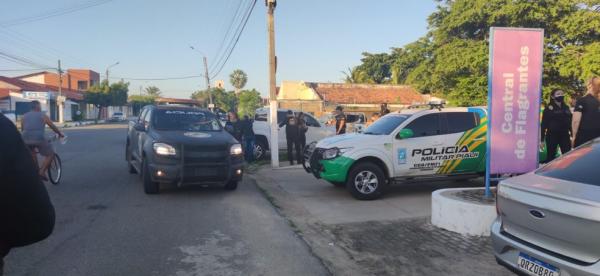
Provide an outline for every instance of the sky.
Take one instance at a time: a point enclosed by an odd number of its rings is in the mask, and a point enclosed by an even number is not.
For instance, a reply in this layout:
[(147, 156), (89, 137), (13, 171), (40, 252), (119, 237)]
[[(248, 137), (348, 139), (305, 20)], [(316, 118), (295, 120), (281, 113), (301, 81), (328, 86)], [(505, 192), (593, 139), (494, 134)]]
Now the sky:
[[(267, 23), (264, 1), (258, 1), (233, 53), (221, 71), (215, 65), (223, 45), (230, 41), (225, 36), (238, 6), (244, 7), (251, 0), (111, 0), (106, 0), (99, 5), (54, 17), (6, 27), (7, 22), (57, 10), (65, 10), (84, 3), (96, 3), (100, 0), (3, 0), (0, 16), (0, 52), (26, 58), (42, 66), (56, 67), (57, 59), (61, 60), (62, 68), (88, 68), (100, 73), (102, 78), (107, 67), (119, 61), (110, 71), (110, 77), (121, 77), (130, 82), (130, 95), (139, 93), (141, 87), (154, 85), (161, 89), (163, 96), (189, 98), (192, 92), (207, 87), (203, 77), (179, 80), (159, 81), (130, 80), (126, 78), (164, 78), (203, 75), (202, 55), (206, 55), (212, 75), (217, 75), (210, 81), (225, 80), (227, 90), (232, 88), (229, 82), (229, 73), (240, 68), (248, 74), (246, 89), (257, 88), (264, 96), (268, 95)], [(362, 52), (386, 52), (392, 47), (400, 47), (424, 35), (427, 30), (427, 17), (435, 10), (436, 2), (423, 0), (279, 0), (275, 13), (276, 54), (278, 58), (277, 83), (286, 80), (325, 82), (343, 82), (343, 71), (359, 64)], [(4, 71), (17, 69), (21, 70), (33, 68), (0, 59), (0, 75), (15, 76), (36, 71)]]

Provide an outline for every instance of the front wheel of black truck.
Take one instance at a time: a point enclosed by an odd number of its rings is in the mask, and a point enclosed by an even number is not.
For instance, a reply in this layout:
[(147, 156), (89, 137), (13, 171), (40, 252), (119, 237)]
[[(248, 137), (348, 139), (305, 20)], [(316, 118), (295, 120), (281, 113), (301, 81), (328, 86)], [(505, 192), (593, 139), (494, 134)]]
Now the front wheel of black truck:
[(231, 180), (233, 181), (229, 181), (224, 187), (224, 189), (229, 190), (236, 190), (238, 185), (238, 181), (236, 180)]
[(142, 179), (144, 188), (144, 192), (147, 194), (158, 194), (159, 192), (159, 183), (157, 182), (152, 181), (149, 168), (147, 163), (145, 159), (143, 159), (142, 164)]

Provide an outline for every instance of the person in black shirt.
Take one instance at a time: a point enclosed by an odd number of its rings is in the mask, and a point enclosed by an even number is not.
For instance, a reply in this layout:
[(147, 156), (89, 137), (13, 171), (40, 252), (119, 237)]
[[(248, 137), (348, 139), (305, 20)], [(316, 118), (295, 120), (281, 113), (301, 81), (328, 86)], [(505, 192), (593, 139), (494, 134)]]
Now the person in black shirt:
[(242, 141), (242, 136), (241, 123), (238, 116), (235, 112), (231, 111), (228, 114), (228, 120), (225, 125), (225, 130), (231, 134), (237, 141), (241, 143)]
[(250, 119), (249, 116), (245, 115), (241, 123), (241, 131), (244, 148), (245, 158), (246, 162), (250, 162), (254, 161), (254, 150), (255, 138), (255, 134), (253, 130), (253, 120)]
[(544, 163), (552, 161), (555, 157), (557, 152), (557, 147), (560, 146), (561, 153), (564, 154), (571, 150), (571, 126), (572, 114), (568, 105), (564, 101), (564, 92), (559, 89), (555, 89), (551, 92), (549, 104), (545, 108), (543, 112), (541, 126), (541, 139), (542, 145), (545, 143), (547, 147), (547, 158)]
[(3, 265), (3, 259), (8, 253), (11, 248), (25, 246), (43, 240), (52, 233), (55, 221), (55, 211), (46, 189), (39, 177), (38, 170), (31, 155), (15, 125), (5, 115), (0, 114), (0, 275), (2, 275)]
[(390, 113), (390, 110), (388, 108), (388, 104), (386, 103), (382, 103), (384, 104), (381, 104), (380, 108), (380, 112), (381, 116), (385, 116), (385, 115)]
[(336, 131), (336, 135), (346, 134), (346, 123), (347, 119), (346, 116), (343, 111), (343, 107), (341, 106), (337, 106), (336, 108), (335, 115)]
[(298, 115), (298, 129), (299, 127), (298, 136), (299, 142), (302, 153), (303, 152), (306, 145), (306, 133), (308, 130), (308, 128), (306, 120), (306, 116), (303, 112), (299, 112)]
[(290, 110), (288, 110), (287, 115), (284, 121), (279, 124), (279, 128), (280, 127), (286, 126), (286, 134), (287, 150), (287, 154), (290, 165), (294, 165), (294, 156), (293, 152), (295, 148), (297, 162), (300, 163), (302, 162), (301, 145), (300, 146), (299, 131), (298, 118), (294, 116), (293, 112)]
[(577, 101), (574, 111), (572, 127), (574, 140), (573, 139), (574, 148), (600, 136), (600, 77), (597, 76), (590, 79), (587, 84), (588, 93)]

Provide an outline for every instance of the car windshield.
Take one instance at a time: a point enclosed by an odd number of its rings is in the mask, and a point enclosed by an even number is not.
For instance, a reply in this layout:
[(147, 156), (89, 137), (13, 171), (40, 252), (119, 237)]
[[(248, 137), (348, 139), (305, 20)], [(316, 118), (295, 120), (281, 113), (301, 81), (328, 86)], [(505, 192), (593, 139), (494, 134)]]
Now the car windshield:
[(395, 114), (393, 115), (388, 115), (383, 117), (379, 119), (367, 128), (363, 133), (370, 135), (388, 135), (397, 128), (407, 119), (411, 116), (410, 115), (402, 114)]
[(155, 129), (169, 131), (190, 131), (194, 132), (209, 131), (220, 131), (222, 128), (220, 124), (213, 114), (204, 111), (184, 110), (157, 110), (153, 117), (153, 124)]
[(536, 174), (559, 179), (593, 185), (600, 186), (598, 180), (597, 165), (600, 160), (600, 139), (598, 139), (564, 155), (538, 170)]

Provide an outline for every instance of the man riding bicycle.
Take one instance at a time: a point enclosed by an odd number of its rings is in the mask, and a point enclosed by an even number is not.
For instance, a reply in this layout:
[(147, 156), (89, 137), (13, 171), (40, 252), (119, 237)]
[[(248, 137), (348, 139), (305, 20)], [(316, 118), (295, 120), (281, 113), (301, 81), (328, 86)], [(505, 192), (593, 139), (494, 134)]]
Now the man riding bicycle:
[(65, 137), (45, 113), (41, 111), (41, 106), (39, 101), (31, 101), (31, 111), (24, 114), (22, 121), (22, 133), (23, 139), (28, 147), (32, 150), (32, 155), (35, 161), (38, 158), (34, 149), (37, 148), (37, 150), (44, 158), (42, 165), (39, 169), (39, 175), (44, 180), (49, 180), (46, 176), (48, 168), (50, 165), (54, 157), (54, 150), (52, 146), (45, 137), (45, 126), (47, 125), (61, 138)]

